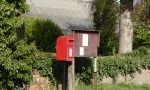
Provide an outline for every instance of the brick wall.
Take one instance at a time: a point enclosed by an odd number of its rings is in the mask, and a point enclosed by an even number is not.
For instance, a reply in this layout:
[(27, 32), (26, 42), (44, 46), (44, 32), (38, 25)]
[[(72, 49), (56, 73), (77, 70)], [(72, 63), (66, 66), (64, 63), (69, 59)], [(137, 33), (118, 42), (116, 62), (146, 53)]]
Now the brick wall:
[(40, 71), (34, 70), (33, 75), (33, 79), (28, 89), (29, 90), (53, 90), (51, 89), (52, 87), (48, 78), (49, 77), (42, 77), (39, 72)]

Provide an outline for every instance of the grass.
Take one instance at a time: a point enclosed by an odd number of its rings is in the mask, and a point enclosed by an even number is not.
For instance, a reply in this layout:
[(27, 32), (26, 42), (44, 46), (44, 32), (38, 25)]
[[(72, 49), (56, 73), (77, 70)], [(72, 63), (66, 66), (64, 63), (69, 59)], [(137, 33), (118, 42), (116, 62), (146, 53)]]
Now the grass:
[(101, 85), (93, 86), (89, 86), (83, 85), (77, 86), (75, 90), (150, 90), (150, 85), (141, 85), (127, 84), (99, 84)]

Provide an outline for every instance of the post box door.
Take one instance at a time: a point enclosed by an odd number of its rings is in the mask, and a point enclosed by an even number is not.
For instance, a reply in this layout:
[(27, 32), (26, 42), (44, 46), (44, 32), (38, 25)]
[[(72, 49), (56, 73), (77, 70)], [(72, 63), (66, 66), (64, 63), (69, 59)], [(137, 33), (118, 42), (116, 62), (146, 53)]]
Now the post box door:
[(66, 60), (71, 61), (74, 59), (74, 37), (72, 36), (68, 36), (67, 51), (68, 51), (67, 56), (68, 59)]
[(61, 61), (67, 60), (67, 37), (65, 36), (62, 36), (58, 37), (56, 45), (56, 60)]

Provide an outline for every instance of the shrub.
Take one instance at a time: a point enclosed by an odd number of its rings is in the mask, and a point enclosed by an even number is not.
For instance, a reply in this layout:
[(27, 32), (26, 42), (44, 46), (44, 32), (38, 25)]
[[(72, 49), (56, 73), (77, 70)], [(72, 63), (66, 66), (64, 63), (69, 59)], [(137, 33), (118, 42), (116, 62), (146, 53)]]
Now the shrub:
[[(150, 69), (150, 48), (140, 47), (142, 48), (140, 48), (136, 50), (131, 53), (126, 54), (124, 55), (120, 55), (108, 56), (98, 57), (97, 63), (98, 77), (97, 79), (100, 81), (105, 77), (110, 77), (115, 81), (118, 75), (120, 74), (124, 76), (129, 75), (133, 77), (135, 72), (139, 72), (140, 73), (142, 69)], [(49, 78), (51, 82), (52, 80), (53, 85), (56, 85), (56, 80), (58, 83), (62, 83), (63, 64), (62, 62), (58, 62), (53, 58), (41, 58), (41, 57), (37, 59), (34, 59), (34, 64), (33, 64), (35, 68), (41, 71), (42, 75), (50, 77)], [(89, 58), (76, 58), (75, 63), (75, 70), (76, 80), (79, 80), (79, 84), (90, 84), (91, 82), (93, 70), (93, 63), (91, 59)]]
[(42, 76), (47, 77), (48, 77), (51, 82), (51, 84), (56, 85), (56, 81), (54, 77), (52, 65), (54, 64), (52, 63), (54, 60), (54, 58), (50, 57), (52, 58), (43, 57), (38, 55), (34, 57), (33, 60), (33, 65), (32, 63), (33, 71), (35, 69), (39, 70)]
[(149, 68), (150, 58), (149, 59), (150, 53), (150, 52), (145, 49), (147, 48), (141, 48), (137, 50), (132, 53), (124, 55), (118, 55), (105, 57), (99, 58), (98, 67), (98, 71), (99, 75), (101, 78), (106, 77), (111, 77), (115, 80), (119, 73), (120, 74), (124, 76), (127, 76), (125, 75), (130, 74), (132, 77), (134, 73), (138, 71), (140, 72), (141, 69), (144, 69)]
[[(142, 47), (137, 50), (136, 50), (131, 53), (123, 55), (119, 55), (109, 56), (98, 57), (97, 65), (98, 75), (98, 80), (100, 81), (105, 77), (110, 77), (115, 81), (118, 75), (120, 74), (124, 76), (128, 75), (128, 74), (133, 77), (135, 72), (139, 72), (139, 74), (142, 69), (149, 69), (150, 67), (150, 47), (149, 49), (147, 48)], [(87, 84), (90, 83), (90, 82), (92, 78), (92, 62), (91, 60), (87, 61), (91, 63), (85, 63), (88, 62), (83, 60), (83, 59), (79, 61), (78, 62), (76, 67), (78, 74), (77, 72), (77, 77), (79, 77), (80, 81)], [(83, 64), (81, 63), (82, 61), (83, 63)]]
[(150, 47), (150, 30), (148, 30), (144, 29), (144, 26), (137, 26), (135, 33), (134, 42), (134, 48), (137, 48), (142, 46), (149, 47)]
[(35, 54), (36, 53), (36, 49), (32, 43), (28, 44), (27, 44), (25, 40), (22, 40), (19, 38), (17, 36), (16, 30), (20, 30), (19, 27), (21, 27), (23, 23), (23, 20), (21, 16), (23, 14), (27, 11), (27, 5), (26, 5), (24, 0), (19, 0), (21, 1), (15, 0), (1, 0), (0, 3), (0, 43), (0, 89), (3, 90), (16, 90), (24, 88), (29, 83), (32, 78), (32, 58)]
[(92, 73), (92, 69), (93, 71), (92, 66), (92, 60), (89, 58), (76, 58), (75, 61), (75, 67), (76, 79), (79, 79), (79, 83), (91, 84), (89, 83), (91, 83)]
[(64, 35), (64, 34), (60, 28), (55, 24), (52, 21), (41, 18), (30, 18), (26, 17), (25, 25), (26, 37), (28, 41), (28, 42), (32, 42), (34, 41), (37, 47), (40, 51), (44, 51), (55, 52), (55, 48), (56, 42), (58, 36)]

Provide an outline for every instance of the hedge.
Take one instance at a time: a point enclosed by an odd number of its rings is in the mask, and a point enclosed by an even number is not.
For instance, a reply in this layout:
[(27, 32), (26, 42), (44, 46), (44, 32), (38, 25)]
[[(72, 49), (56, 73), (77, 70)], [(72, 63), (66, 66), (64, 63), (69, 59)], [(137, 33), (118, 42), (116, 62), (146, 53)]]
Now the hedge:
[[(98, 73), (98, 80), (100, 81), (105, 77), (111, 77), (115, 81), (118, 75), (120, 74), (124, 76), (129, 75), (130, 75), (133, 77), (135, 72), (139, 72), (140, 73), (142, 69), (150, 69), (150, 48), (146, 48), (142, 47), (136, 50), (131, 53), (126, 54), (124, 55), (120, 55), (108, 56), (98, 57), (97, 63)], [(53, 56), (53, 58), (46, 60), (42, 61), (42, 59), (39, 64), (38, 62), (38, 66), (40, 66), (39, 70), (40, 69), (44, 76), (48, 76), (53, 83), (53, 85), (55, 85), (57, 80), (58, 83), (61, 83), (62, 81), (62, 76), (61, 76), (63, 72), (63, 65), (61, 62), (57, 62)], [(76, 81), (78, 78), (79, 82), (79, 83), (90, 84), (92, 79), (93, 68), (92, 65), (93, 61), (89, 58), (76, 58), (75, 63), (75, 65)]]
[[(124, 76), (128, 75), (128, 74), (132, 76), (133, 77), (135, 72), (139, 72), (140, 73), (142, 69), (150, 69), (150, 48), (146, 48), (142, 47), (136, 50), (131, 53), (126, 54), (124, 55), (120, 55), (108, 56), (98, 57), (97, 63), (98, 75), (98, 80), (100, 81), (105, 77), (110, 77), (115, 81), (118, 75), (120, 74)], [(91, 83), (92, 75), (92, 60), (87, 61), (89, 62), (82, 60), (78, 60), (75, 62), (79, 64), (76, 67), (76, 68), (78, 72), (75, 73), (77, 73), (77, 77), (79, 78), (81, 82), (83, 82), (87, 84)], [(83, 62), (85, 63), (80, 63)]]

